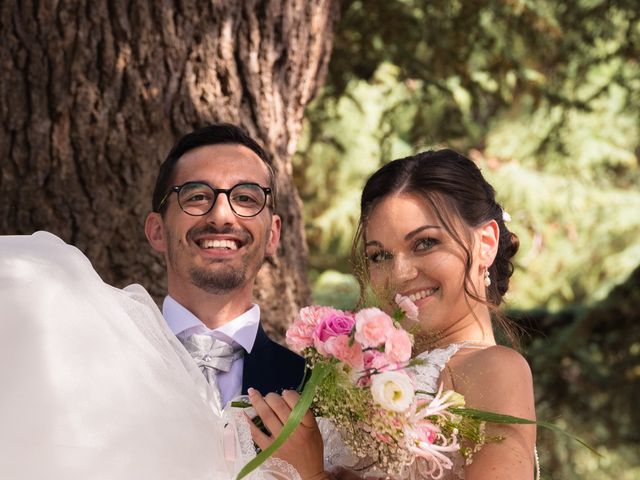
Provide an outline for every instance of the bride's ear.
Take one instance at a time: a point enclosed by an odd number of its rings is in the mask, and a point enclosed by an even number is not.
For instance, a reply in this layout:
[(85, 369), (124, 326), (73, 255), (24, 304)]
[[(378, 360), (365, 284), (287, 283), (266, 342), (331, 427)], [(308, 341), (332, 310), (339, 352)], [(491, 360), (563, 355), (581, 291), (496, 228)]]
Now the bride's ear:
[(489, 221), (477, 229), (479, 244), (480, 247), (479, 252), (478, 264), (485, 267), (491, 266), (497, 254), (500, 233), (498, 224), (494, 219)]
[(162, 219), (160, 214), (155, 212), (150, 212), (145, 221), (144, 230), (149, 243), (154, 250), (161, 253), (165, 253), (167, 249)]

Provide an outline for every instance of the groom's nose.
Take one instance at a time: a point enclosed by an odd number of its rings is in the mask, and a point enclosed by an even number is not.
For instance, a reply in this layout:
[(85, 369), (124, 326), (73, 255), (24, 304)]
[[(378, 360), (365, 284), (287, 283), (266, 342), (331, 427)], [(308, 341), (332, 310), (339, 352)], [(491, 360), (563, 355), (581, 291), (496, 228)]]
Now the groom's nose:
[(230, 205), (228, 196), (223, 193), (218, 193), (217, 197), (214, 204), (211, 209), (206, 215), (206, 222), (219, 226), (227, 224), (233, 224), (237, 218)]

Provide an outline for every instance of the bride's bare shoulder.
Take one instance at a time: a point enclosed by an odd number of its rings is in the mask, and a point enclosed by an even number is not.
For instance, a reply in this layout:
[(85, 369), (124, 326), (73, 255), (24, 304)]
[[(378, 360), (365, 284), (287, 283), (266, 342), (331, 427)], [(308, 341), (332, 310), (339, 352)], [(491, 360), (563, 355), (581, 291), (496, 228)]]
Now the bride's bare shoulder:
[[(528, 411), (533, 401), (533, 384), (531, 370), (525, 358), (518, 352), (510, 348), (502, 346), (494, 346), (484, 349), (467, 349), (459, 355), (452, 359), (449, 365), (449, 372), (455, 390), (461, 393), (478, 408), (505, 407), (510, 411), (514, 407), (518, 410), (523, 407)], [(519, 408), (513, 404), (521, 404)]]
[[(467, 407), (534, 420), (536, 416), (531, 370), (524, 357), (515, 350), (500, 346), (493, 346), (485, 349), (467, 349), (454, 357), (450, 363), (450, 370), (454, 389), (464, 395)], [(535, 425), (499, 424), (489, 423), (485, 426), (488, 437), (501, 437), (503, 441), (487, 443), (475, 456), (472, 463), (465, 468), (465, 477), (470, 478), (530, 478), (534, 468), (533, 463), (536, 434)]]
[(526, 360), (520, 353), (513, 349), (503, 346), (495, 345), (490, 347), (481, 349), (473, 348), (467, 348), (460, 351), (450, 362), (453, 373), (464, 375), (478, 375), (485, 376), (489, 374), (501, 377), (509, 377), (513, 375), (526, 375), (531, 376), (531, 370)]

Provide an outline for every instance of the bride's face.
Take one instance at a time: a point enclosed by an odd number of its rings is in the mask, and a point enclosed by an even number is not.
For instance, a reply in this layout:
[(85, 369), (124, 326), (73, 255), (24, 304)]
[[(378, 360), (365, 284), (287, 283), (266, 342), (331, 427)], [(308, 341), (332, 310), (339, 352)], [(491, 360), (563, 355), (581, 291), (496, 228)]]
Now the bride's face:
[[(375, 206), (365, 226), (364, 237), (369, 276), (373, 288), (381, 297), (392, 298), (397, 293), (410, 297), (418, 307), (420, 326), (424, 332), (438, 336), (447, 334), (461, 321), (469, 317), (475, 301), (466, 298), (464, 286), (466, 252), (448, 233), (426, 201), (417, 195), (400, 194), (386, 197)], [(480, 282), (478, 266), (474, 263), (471, 269), (472, 281), (477, 289)]]

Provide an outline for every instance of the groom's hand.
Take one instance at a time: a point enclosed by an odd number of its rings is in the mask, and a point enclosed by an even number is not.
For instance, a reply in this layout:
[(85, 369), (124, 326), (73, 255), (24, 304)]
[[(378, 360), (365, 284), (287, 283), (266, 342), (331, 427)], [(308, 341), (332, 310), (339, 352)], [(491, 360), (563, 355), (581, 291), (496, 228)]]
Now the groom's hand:
[[(275, 456), (291, 464), (298, 472), (303, 480), (322, 480), (330, 478), (324, 471), (322, 438), (314, 417), (311, 411), (307, 411), (300, 424), (283, 445), (275, 451)], [(263, 450), (267, 448), (280, 433), (292, 410), (299, 399), (299, 395), (292, 391), (284, 391), (282, 396), (274, 393), (270, 393), (264, 397), (257, 391), (250, 388), (248, 392), (253, 407), (265, 426), (271, 434), (266, 433), (250, 422), (251, 430), (254, 442)]]

